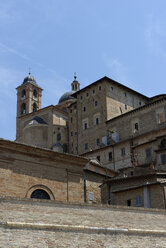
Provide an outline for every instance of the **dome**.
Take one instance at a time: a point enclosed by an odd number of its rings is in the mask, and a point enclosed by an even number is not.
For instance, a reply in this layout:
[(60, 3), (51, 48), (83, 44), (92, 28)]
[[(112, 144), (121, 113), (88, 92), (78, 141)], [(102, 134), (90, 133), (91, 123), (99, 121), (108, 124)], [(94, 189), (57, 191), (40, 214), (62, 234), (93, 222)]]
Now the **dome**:
[(71, 95), (76, 92), (74, 91), (69, 91), (71, 92), (67, 92), (62, 95), (59, 100), (59, 103), (61, 103), (65, 101), (70, 99), (74, 99), (75, 98)]
[(37, 85), (36, 81), (33, 76), (31, 76), (30, 72), (28, 76), (24, 78), (23, 84), (30, 83)]

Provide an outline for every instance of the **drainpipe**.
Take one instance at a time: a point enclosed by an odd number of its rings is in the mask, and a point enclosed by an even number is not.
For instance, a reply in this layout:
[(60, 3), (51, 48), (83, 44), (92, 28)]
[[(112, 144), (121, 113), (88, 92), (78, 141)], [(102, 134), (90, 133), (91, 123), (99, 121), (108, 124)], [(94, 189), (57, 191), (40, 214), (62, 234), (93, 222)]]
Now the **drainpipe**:
[(86, 189), (86, 179), (84, 177), (84, 202), (86, 203), (87, 202)]
[(163, 192), (164, 200), (165, 210), (166, 208), (166, 196), (165, 187), (163, 187)]
[(115, 158), (114, 153), (115, 155), (114, 150), (114, 145), (113, 148), (113, 164), (114, 172), (116, 168), (115, 167)]
[(68, 169), (66, 169), (67, 182), (67, 203), (69, 201), (69, 197), (68, 186)]

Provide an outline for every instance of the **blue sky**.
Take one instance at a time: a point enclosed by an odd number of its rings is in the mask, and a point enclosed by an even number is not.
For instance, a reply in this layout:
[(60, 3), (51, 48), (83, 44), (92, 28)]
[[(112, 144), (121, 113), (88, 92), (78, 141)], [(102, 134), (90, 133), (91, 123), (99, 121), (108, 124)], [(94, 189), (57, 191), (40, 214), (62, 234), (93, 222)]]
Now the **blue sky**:
[(160, 0), (70, 0), (0, 0), (0, 114), (1, 118), (0, 125), (0, 137), (13, 140), (15, 139), (16, 107), (16, 87), (21, 84), (31, 68), (31, 73), (35, 78), (39, 85), (43, 88), (42, 107), (52, 104), (56, 105), (61, 95), (65, 92), (70, 90), (70, 84), (73, 79), (74, 72), (77, 73), (79, 81), (83, 87), (97, 80), (105, 75), (148, 96), (151, 96), (162, 93), (166, 93), (165, 75), (166, 71), (166, 0)]

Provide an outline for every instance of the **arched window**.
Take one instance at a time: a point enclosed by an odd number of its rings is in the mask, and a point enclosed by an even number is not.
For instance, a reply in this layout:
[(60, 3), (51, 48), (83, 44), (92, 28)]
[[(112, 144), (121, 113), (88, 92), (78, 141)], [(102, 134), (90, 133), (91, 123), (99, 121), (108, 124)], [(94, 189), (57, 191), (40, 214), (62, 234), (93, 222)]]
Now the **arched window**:
[(35, 102), (33, 105), (33, 112), (36, 112), (37, 110), (37, 104)]
[(37, 96), (37, 92), (34, 88), (33, 93), (33, 95), (36, 99)]
[(46, 199), (50, 200), (50, 197), (48, 193), (44, 190), (40, 189), (36, 189), (36, 190), (32, 192), (31, 197), (31, 198), (42, 199)]
[(21, 106), (21, 114), (26, 114), (26, 104), (24, 102)]
[(24, 88), (22, 91), (22, 97), (25, 98), (26, 96), (26, 90)]

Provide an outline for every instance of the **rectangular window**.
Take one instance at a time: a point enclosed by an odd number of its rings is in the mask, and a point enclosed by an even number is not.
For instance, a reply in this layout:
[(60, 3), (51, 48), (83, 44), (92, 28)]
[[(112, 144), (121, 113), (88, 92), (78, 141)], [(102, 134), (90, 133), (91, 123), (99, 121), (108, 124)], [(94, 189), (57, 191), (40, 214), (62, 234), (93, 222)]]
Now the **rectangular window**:
[(100, 156), (97, 156), (97, 159), (100, 163)]
[(127, 110), (127, 105), (125, 103), (125, 110)]
[(100, 124), (99, 123), (99, 118), (96, 118), (96, 125)]
[(136, 196), (136, 205), (137, 207), (142, 206), (142, 201), (141, 196)]
[(71, 136), (73, 136), (73, 132), (71, 132)]
[(166, 164), (166, 154), (162, 154), (161, 156), (161, 160), (162, 164)]
[(85, 150), (88, 150), (88, 143), (86, 143), (85, 146)]
[(101, 91), (101, 86), (99, 86), (99, 91)]
[(127, 200), (127, 206), (131, 206), (131, 200), (129, 200), (131, 199)]
[(151, 148), (147, 148), (145, 152), (146, 152), (146, 158), (150, 158), (151, 156)]
[(137, 131), (139, 130), (139, 126), (138, 123), (135, 123), (134, 126), (134, 130)]
[(101, 139), (97, 138), (96, 143), (98, 145), (100, 145), (100, 140)]
[(95, 106), (98, 106), (98, 101), (95, 101)]
[(113, 156), (112, 152), (109, 152), (109, 161), (112, 161), (113, 157)]
[(71, 116), (71, 124), (73, 120)]
[(84, 129), (87, 129), (88, 126), (87, 123), (84, 123)]
[(160, 124), (164, 122), (164, 112), (161, 112), (157, 113), (158, 124)]
[(86, 107), (83, 107), (83, 111), (86, 112)]
[(89, 200), (92, 201), (93, 201), (94, 198), (93, 193), (94, 192), (89, 192)]
[(87, 98), (89, 95), (89, 93), (86, 93)]
[(122, 148), (121, 151), (121, 155), (124, 156), (125, 154), (125, 148)]
[(95, 94), (95, 90), (93, 90), (93, 94)]

